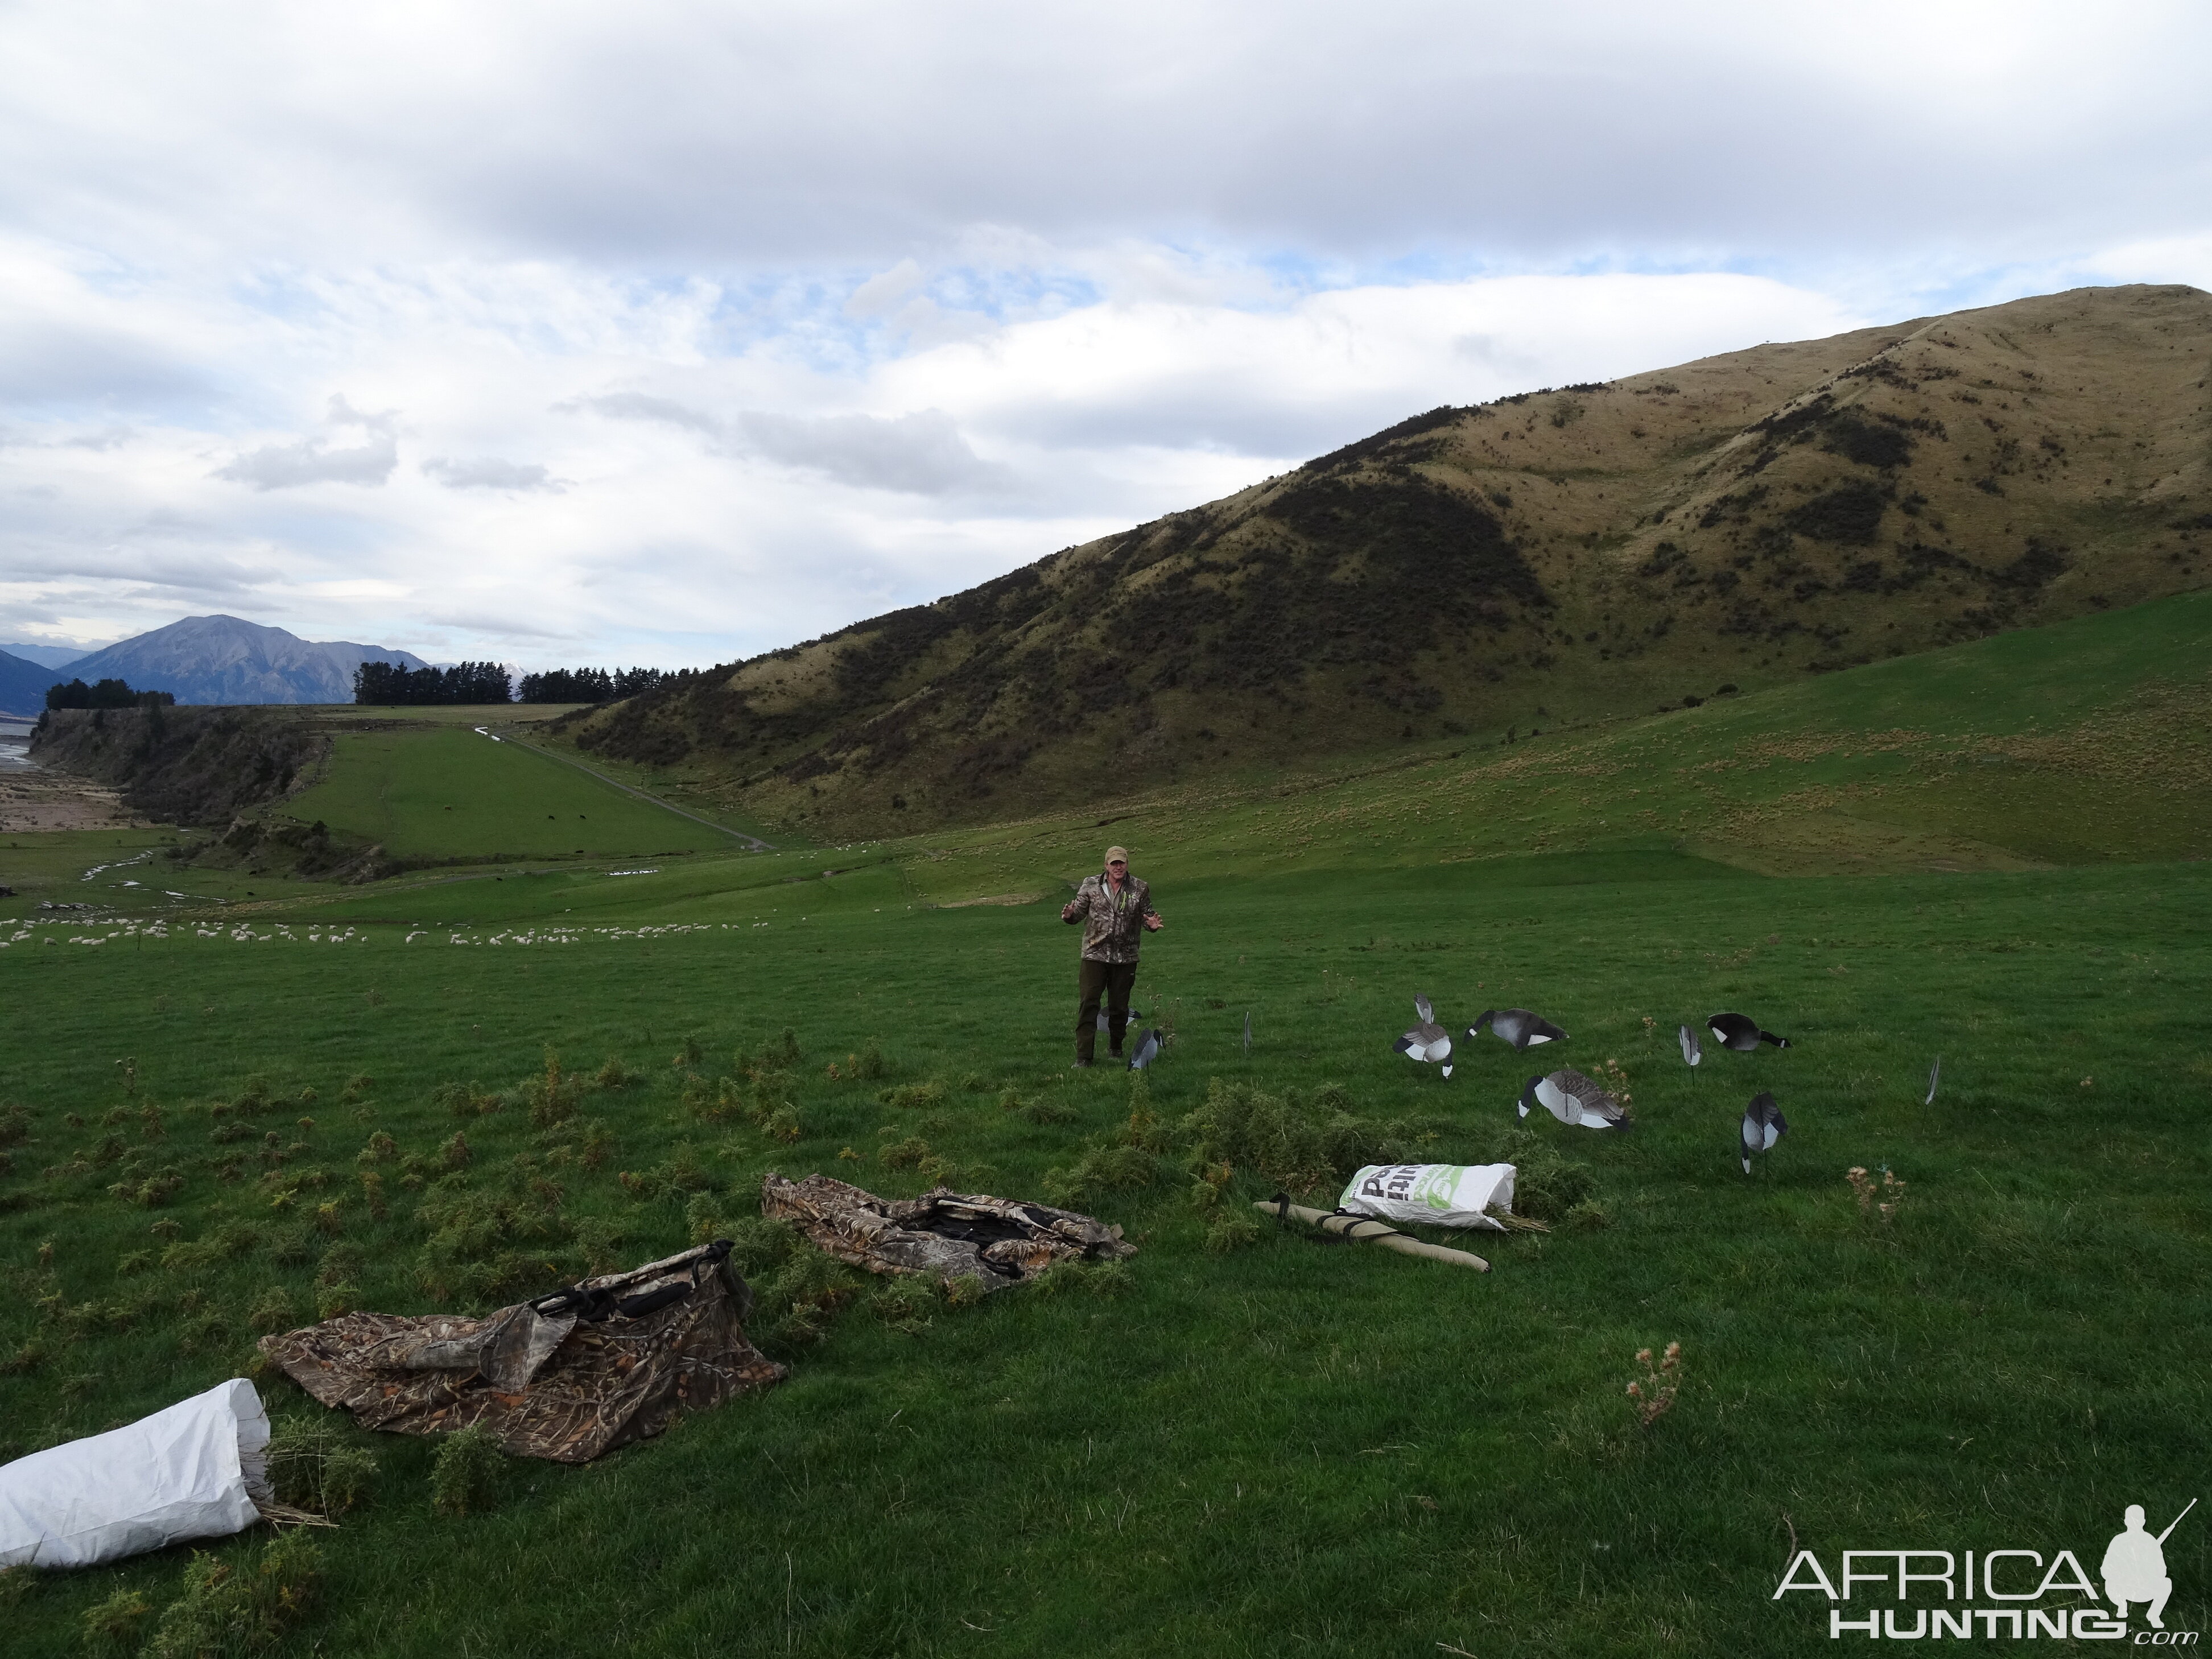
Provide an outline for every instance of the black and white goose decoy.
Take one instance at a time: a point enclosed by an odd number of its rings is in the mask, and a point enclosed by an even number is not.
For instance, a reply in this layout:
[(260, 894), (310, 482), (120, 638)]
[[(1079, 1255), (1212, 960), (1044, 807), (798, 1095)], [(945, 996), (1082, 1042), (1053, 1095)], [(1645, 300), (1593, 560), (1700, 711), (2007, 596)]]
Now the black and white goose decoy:
[(1128, 1069), (1133, 1071), (1146, 1069), (1157, 1057), (1162, 1046), (1162, 1032), (1156, 1028), (1146, 1031), (1136, 1047), (1128, 1062)]
[(1682, 1024), (1678, 1031), (1682, 1057), (1686, 1065), (1694, 1067), (1699, 1065), (1702, 1058), (1702, 1051), (1700, 1041), (1695, 1030), (1689, 1024)]
[(1518, 1115), (1524, 1120), (1534, 1106), (1541, 1106), (1565, 1125), (1625, 1131), (1632, 1126), (1626, 1108), (1595, 1080), (1570, 1067), (1543, 1076), (1530, 1076), (1518, 1103)]
[(1932, 1066), (1929, 1075), (1927, 1092), (1923, 1105), (1931, 1104), (1936, 1092), (1940, 1075), (1941, 1058), (1939, 1054)]
[(1417, 994), (1414, 1003), (1422, 1022), (1402, 1035), (1394, 1046), (1397, 1051), (1417, 1061), (1439, 1063), (1442, 1074), (1448, 1079), (1451, 1073), (1451, 1041), (1449, 1034), (1434, 1021), (1432, 1006), (1428, 996)]
[(1741, 1013), (1721, 1012), (1710, 1017), (1705, 1023), (1715, 1041), (1736, 1052), (1752, 1052), (1763, 1042), (1781, 1049), (1792, 1046), (1788, 1040), (1761, 1029), (1756, 1021)]
[(1789, 1127), (1771, 1092), (1763, 1091), (1753, 1097), (1746, 1107), (1741, 1127), (1741, 1162), (1744, 1174), (1750, 1174), (1753, 1154), (1770, 1151)]
[(1568, 1035), (1562, 1029), (1527, 1009), (1487, 1010), (1468, 1029), (1470, 1037), (1475, 1036), (1486, 1024), (1494, 1036), (1509, 1043), (1517, 1052), (1537, 1044), (1565, 1040)]

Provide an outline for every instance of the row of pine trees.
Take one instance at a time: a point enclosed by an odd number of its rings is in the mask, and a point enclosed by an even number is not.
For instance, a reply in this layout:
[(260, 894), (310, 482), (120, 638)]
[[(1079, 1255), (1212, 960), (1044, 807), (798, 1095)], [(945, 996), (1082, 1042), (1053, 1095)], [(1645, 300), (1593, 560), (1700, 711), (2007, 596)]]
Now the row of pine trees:
[(507, 670), (501, 664), (488, 662), (463, 662), (450, 668), (425, 667), (411, 670), (399, 665), (365, 661), (356, 669), (353, 683), (356, 704), (381, 706), (466, 705), (521, 703), (599, 703), (628, 697), (653, 688), (670, 676), (665, 671), (640, 667), (612, 672), (593, 668), (549, 671), (521, 676), (518, 696), (512, 692)]

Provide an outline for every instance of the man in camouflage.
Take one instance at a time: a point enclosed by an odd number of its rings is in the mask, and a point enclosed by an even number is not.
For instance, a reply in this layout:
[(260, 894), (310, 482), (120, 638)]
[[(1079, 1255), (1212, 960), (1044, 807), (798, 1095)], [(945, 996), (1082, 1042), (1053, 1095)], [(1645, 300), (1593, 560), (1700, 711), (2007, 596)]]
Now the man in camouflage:
[(1087, 877), (1061, 914), (1064, 923), (1084, 925), (1079, 968), (1079, 1007), (1076, 1025), (1077, 1066), (1088, 1067), (1093, 1064), (1098, 1011), (1103, 995), (1108, 1006), (1108, 1030), (1112, 1057), (1120, 1058), (1143, 932), (1159, 930), (1164, 923), (1151, 905), (1148, 884), (1128, 872), (1127, 850), (1118, 846), (1108, 848), (1103, 872)]

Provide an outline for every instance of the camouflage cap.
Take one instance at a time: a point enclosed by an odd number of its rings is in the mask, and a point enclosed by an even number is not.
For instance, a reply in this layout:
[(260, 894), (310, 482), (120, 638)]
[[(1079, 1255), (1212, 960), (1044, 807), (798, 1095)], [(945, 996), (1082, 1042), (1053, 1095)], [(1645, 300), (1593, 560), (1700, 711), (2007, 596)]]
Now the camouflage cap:
[(1118, 846), (1111, 846), (1106, 851), (1104, 861), (1109, 865), (1118, 860), (1126, 863), (1128, 858), (1127, 849)]

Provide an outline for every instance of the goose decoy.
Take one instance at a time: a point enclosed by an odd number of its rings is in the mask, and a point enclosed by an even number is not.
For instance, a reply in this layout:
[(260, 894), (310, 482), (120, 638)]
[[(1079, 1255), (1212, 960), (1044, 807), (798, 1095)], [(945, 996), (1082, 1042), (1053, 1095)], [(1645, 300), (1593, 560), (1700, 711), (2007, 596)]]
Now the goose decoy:
[(1618, 1100), (1592, 1079), (1570, 1067), (1543, 1076), (1530, 1076), (1518, 1103), (1518, 1115), (1524, 1120), (1534, 1106), (1542, 1106), (1564, 1124), (1598, 1129), (1627, 1130), (1631, 1126), (1630, 1115)]
[(1249, 1010), (1244, 1018), (1243, 1035), (1243, 1053), (1249, 1057), (1252, 1047), (1253, 1038), (1253, 1028), (1251, 1013)]
[(1680, 1027), (1679, 1036), (1681, 1052), (1684, 1062), (1693, 1068), (1700, 1064), (1703, 1051), (1698, 1036), (1691, 1026), (1684, 1024)]
[(1941, 1058), (1938, 1054), (1929, 1074), (1927, 1094), (1923, 1104), (1931, 1104), (1935, 1097), (1940, 1075)]
[(1741, 1126), (1741, 1163), (1744, 1173), (1749, 1175), (1753, 1154), (1771, 1150), (1789, 1127), (1771, 1092), (1762, 1091), (1747, 1104)]
[(1451, 1073), (1451, 1040), (1448, 1033), (1434, 1021), (1431, 1004), (1427, 995), (1417, 995), (1414, 1003), (1422, 1022), (1402, 1035), (1394, 1046), (1397, 1051), (1419, 1062), (1439, 1062), (1442, 1073), (1447, 1079)]
[(1487, 1010), (1469, 1027), (1468, 1035), (1473, 1037), (1487, 1024), (1492, 1034), (1509, 1043), (1517, 1053), (1533, 1045), (1566, 1039), (1568, 1033), (1527, 1009)]
[[(1097, 1016), (1097, 1029), (1099, 1032), (1109, 1034), (1109, 1009), (1102, 1003)], [(1133, 1007), (1127, 1012), (1127, 1024), (1130, 1028), (1138, 1025), (1144, 1017)]]
[(1726, 1048), (1739, 1052), (1752, 1052), (1763, 1042), (1782, 1049), (1792, 1046), (1787, 1039), (1764, 1030), (1749, 1017), (1735, 1012), (1720, 1012), (1710, 1017), (1705, 1023), (1714, 1039)]
[(1145, 1033), (1128, 1061), (1128, 1069), (1133, 1071), (1144, 1069), (1156, 1059), (1160, 1050), (1163, 1035), (1157, 1028)]

